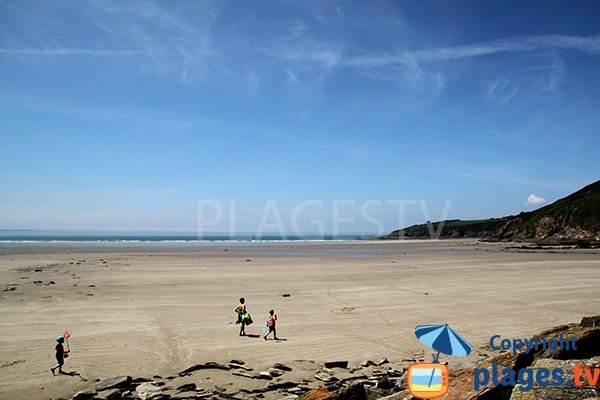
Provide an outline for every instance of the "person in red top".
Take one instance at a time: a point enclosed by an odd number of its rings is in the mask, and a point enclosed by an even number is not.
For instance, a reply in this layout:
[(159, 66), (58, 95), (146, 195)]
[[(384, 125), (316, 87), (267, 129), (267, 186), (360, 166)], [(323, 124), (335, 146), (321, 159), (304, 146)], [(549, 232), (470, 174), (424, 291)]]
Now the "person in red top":
[(267, 337), (272, 331), (274, 335), (274, 340), (278, 340), (276, 332), (276, 327), (277, 315), (275, 314), (273, 309), (272, 308), (269, 312), (270, 316), (268, 318), (267, 324), (268, 330), (267, 334), (264, 337), (265, 340), (267, 340)]

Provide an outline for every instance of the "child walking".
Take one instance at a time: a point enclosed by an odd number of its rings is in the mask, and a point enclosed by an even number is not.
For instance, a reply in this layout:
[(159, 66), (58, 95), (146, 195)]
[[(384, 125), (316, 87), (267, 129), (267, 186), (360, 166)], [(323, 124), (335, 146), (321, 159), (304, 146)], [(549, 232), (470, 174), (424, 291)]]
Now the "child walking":
[(57, 344), (55, 347), (55, 352), (56, 350), (55, 356), (57, 361), (57, 365), (51, 369), (52, 374), (55, 375), (55, 370), (58, 369), (58, 373), (61, 374), (63, 373), (62, 368), (64, 364), (64, 358), (68, 356), (69, 350), (64, 350), (63, 344), (65, 340), (63, 336), (58, 336), (57, 339)]
[(272, 332), (273, 332), (274, 340), (278, 340), (278, 338), (276, 332), (276, 327), (277, 315), (275, 314), (273, 309), (272, 308), (269, 312), (269, 314), (270, 314), (267, 321), (268, 332), (265, 334), (264, 339), (267, 340), (267, 336)]

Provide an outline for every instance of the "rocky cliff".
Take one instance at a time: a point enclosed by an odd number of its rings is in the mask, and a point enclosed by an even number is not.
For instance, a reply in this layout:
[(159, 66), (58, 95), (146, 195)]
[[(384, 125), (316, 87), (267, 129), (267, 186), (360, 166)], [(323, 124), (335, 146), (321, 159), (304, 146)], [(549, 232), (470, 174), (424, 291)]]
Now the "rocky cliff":
[(537, 210), (504, 217), (473, 221), (449, 220), (423, 224), (397, 230), (382, 239), (396, 239), (400, 237), (413, 238), (481, 238), (491, 240), (514, 241), (535, 241), (540, 243), (557, 244), (588, 244), (596, 245), (600, 244), (600, 181), (597, 181), (568, 196)]

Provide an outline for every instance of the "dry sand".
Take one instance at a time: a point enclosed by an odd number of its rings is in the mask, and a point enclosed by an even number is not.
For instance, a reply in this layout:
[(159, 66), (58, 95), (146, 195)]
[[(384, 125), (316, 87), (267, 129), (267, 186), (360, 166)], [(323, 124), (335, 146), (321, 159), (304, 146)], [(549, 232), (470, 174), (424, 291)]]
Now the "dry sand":
[[(55, 244), (0, 244), (0, 399), (44, 399), (71, 395), (76, 391), (93, 387), (94, 379), (126, 374), (134, 376), (172, 375), (194, 364), (208, 361), (227, 362), (233, 358), (242, 359), (259, 371), (277, 362), (293, 364), (296, 376), (311, 374), (312, 363), (297, 360), (325, 361), (339, 359), (355, 363), (384, 356), (397, 363), (422, 348), (412, 332), (417, 324), (448, 323), (476, 347), (485, 346), (491, 334), (523, 338), (558, 324), (578, 321), (585, 315), (600, 314), (600, 256), (597, 251), (533, 252), (504, 251), (504, 245), (462, 241), (394, 241), (386, 242), (259, 243), (175, 245), (103, 246)], [(233, 310), (239, 297), (244, 295), (255, 322), (247, 332), (260, 335), (269, 307), (279, 311), (279, 336), (286, 340), (265, 342), (262, 338), (239, 337)], [(54, 364), (55, 337), (65, 330), (71, 331), (72, 356), (66, 360), (65, 370), (79, 372), (86, 382), (75, 376), (52, 376), (50, 369)], [(231, 376), (229, 372), (198, 373), (186, 380), (204, 387), (216, 384), (260, 386), (266, 383)], [(467, 360), (441, 356), (452, 367), (477, 360), (478, 348)]]

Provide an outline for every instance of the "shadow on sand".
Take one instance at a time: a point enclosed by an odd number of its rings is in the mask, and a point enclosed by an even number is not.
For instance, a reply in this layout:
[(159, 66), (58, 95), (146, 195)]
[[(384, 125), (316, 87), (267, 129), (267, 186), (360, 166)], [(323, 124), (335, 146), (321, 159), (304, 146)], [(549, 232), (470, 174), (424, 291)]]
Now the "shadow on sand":
[(82, 375), (78, 372), (74, 371), (66, 372), (64, 371), (60, 373), (57, 375), (75, 376), (79, 377), (82, 381), (87, 381), (87, 379), (81, 376)]

